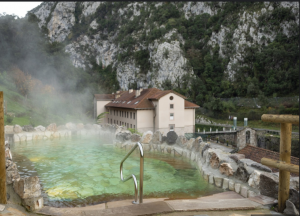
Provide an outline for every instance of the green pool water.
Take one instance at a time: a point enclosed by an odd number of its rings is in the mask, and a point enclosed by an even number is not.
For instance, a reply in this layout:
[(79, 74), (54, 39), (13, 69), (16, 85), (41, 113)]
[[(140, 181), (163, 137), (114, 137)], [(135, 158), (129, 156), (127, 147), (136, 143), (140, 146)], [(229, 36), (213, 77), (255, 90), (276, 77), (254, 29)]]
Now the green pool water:
[[(104, 143), (99, 136), (91, 136), (87, 137), (77, 136), (67, 138), (48, 140), (32, 141), (16, 143), (11, 147), (13, 159), (17, 164), (21, 177), (32, 176), (36, 175), (40, 178), (45, 205), (58, 207), (69, 206), (82, 206), (100, 203), (109, 201), (134, 198), (134, 188), (133, 181), (121, 182), (119, 170), (121, 161), (128, 152)], [(187, 198), (195, 198), (223, 191), (211, 185), (210, 185), (201, 178), (199, 170), (197, 170), (195, 165), (182, 158), (175, 158), (167, 154), (145, 152), (144, 169), (144, 198), (155, 197), (164, 197), (172, 199)], [(125, 161), (123, 169), (125, 177), (134, 173), (139, 181), (139, 154), (134, 153)]]

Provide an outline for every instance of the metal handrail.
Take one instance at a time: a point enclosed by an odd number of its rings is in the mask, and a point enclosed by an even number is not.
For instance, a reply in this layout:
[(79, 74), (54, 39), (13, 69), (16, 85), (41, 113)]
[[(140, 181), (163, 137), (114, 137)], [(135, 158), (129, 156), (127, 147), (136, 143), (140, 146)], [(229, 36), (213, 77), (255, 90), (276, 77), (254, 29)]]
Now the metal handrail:
[[(123, 159), (120, 164), (120, 177), (123, 182), (125, 182), (130, 179), (132, 178), (134, 182), (135, 194), (135, 201), (133, 201), (134, 204), (143, 203), (143, 183), (144, 165), (144, 157), (142, 145), (138, 142), (134, 145), (134, 146)], [(139, 191), (140, 191), (139, 196), (139, 202), (137, 201), (138, 197), (138, 190), (137, 181), (135, 175), (133, 174), (125, 179), (123, 177), (123, 163), (131, 154), (137, 147), (139, 147), (140, 153), (140, 174)]]

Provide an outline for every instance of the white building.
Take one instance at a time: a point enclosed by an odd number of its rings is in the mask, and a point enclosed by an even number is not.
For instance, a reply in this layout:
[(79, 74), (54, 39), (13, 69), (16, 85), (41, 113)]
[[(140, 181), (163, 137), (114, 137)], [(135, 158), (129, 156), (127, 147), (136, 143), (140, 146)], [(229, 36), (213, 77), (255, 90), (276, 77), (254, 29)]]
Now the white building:
[(195, 109), (200, 107), (199, 106), (186, 100), (186, 97), (172, 90), (166, 90), (164, 91), (154, 88), (149, 89), (131, 90), (128, 91), (116, 92), (116, 94), (95, 94), (94, 101), (95, 117), (104, 112), (110, 112), (106, 116), (103, 122), (104, 123), (123, 125), (128, 128), (136, 129), (140, 132), (150, 131), (148, 130), (154, 131), (158, 130), (165, 134), (172, 129), (179, 135), (184, 135), (184, 133), (193, 133), (195, 130)]

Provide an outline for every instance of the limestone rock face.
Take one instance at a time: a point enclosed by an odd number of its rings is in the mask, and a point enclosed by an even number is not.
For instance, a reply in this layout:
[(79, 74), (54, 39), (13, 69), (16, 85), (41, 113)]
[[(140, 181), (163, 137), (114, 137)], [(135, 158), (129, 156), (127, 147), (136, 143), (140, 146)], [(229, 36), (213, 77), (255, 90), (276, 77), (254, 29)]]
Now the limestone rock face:
[(132, 134), (131, 137), (131, 141), (134, 142), (139, 142), (141, 140), (141, 136), (137, 134)]
[(13, 129), (14, 133), (21, 133), (23, 131), (21, 126), (19, 125), (15, 125), (14, 127), (14, 131)]
[(149, 144), (152, 139), (153, 135), (153, 132), (151, 131), (147, 131), (146, 133), (145, 131), (141, 139), (141, 143), (145, 144)]
[(56, 41), (59, 42), (63, 42), (70, 32), (71, 29), (75, 23), (75, 15), (74, 17), (75, 6), (76, 2), (58, 2), (51, 15), (51, 18), (47, 26), (49, 30), (49, 32), (48, 36), (52, 42)]
[(56, 123), (51, 123), (47, 128), (48, 131), (54, 131), (52, 132), (57, 131), (57, 128)]
[(175, 144), (178, 137), (178, 136), (175, 131), (169, 131), (167, 134), (167, 142), (170, 146), (171, 145)]
[(220, 173), (225, 175), (228, 176), (232, 176), (233, 174), (233, 170), (230, 164), (228, 163), (222, 163), (221, 165), (220, 163), (219, 169)]
[[(70, 54), (70, 58), (74, 66), (84, 68), (89, 67), (89, 60), (92, 56), (96, 61), (98, 65), (102, 64), (105, 67), (111, 64), (114, 66), (117, 72), (117, 79), (121, 88), (127, 90), (129, 85), (135, 80), (140, 83), (157, 87), (165, 80), (169, 78), (173, 84), (177, 78), (180, 79), (185, 75), (194, 72), (187, 65), (188, 61), (183, 53), (182, 45), (185, 43), (181, 35), (175, 28), (166, 33), (159, 38), (153, 41), (147, 46), (137, 40), (133, 45), (133, 52), (141, 50), (149, 50), (149, 60), (154, 68), (140, 74), (140, 68), (133, 59), (121, 60), (117, 56), (125, 51), (121, 49), (119, 44), (114, 41), (120, 30), (120, 26), (116, 26), (107, 38), (107, 31), (98, 30), (99, 25), (98, 20), (93, 17), (98, 9), (104, 2), (80, 2), (81, 14), (76, 13), (76, 16), (79, 20), (79, 25), (84, 19), (89, 21), (87, 32), (81, 32), (80, 36), (70, 42), (66, 40), (71, 37), (71, 30), (75, 24), (75, 14), (76, 2), (44, 2), (38, 8), (31, 10), (40, 20), (38, 24), (40, 28), (46, 27), (48, 31), (48, 37), (51, 42), (66, 42), (65, 51)], [(233, 29), (227, 25), (221, 25), (217, 32), (213, 31), (208, 41), (208, 45), (213, 47), (220, 46), (219, 53), (221, 57), (227, 56), (230, 60), (226, 66), (226, 71), (231, 79), (234, 75), (239, 61), (243, 61), (245, 49), (254, 45), (268, 44), (275, 39), (277, 32), (271, 31), (267, 33), (263, 31), (258, 31), (257, 26), (259, 18), (261, 15), (271, 12), (274, 8), (267, 3), (255, 12), (246, 10), (238, 14), (239, 24)], [(206, 13), (212, 16), (222, 11), (226, 2), (220, 2), (213, 6), (207, 2), (184, 2), (181, 6), (175, 5), (184, 15), (185, 19), (191, 19), (197, 15), (201, 15)], [(114, 8), (110, 11), (119, 19), (123, 19), (128, 22), (137, 16), (141, 16), (141, 10), (144, 8), (148, 10), (152, 7), (146, 1), (126, 4), (120, 8)], [(295, 15), (295, 19), (281, 23), (280, 28), (281, 33), (288, 36), (291, 34), (293, 25), (299, 25), (299, 2), (283, 2), (277, 6), (282, 7), (291, 8), (291, 12)], [(227, 33), (233, 33), (232, 38), (233, 43), (228, 50), (228, 45), (225, 46)], [(149, 31), (148, 23), (142, 23), (147, 35)], [(134, 41), (140, 32), (132, 32), (132, 37)], [(160, 2), (155, 4), (154, 11), (164, 4)], [(165, 29), (165, 26), (157, 26), (157, 29)], [(126, 15), (132, 13), (131, 17)], [(93, 30), (91, 34), (90, 29)]]
[(188, 141), (186, 137), (182, 135), (178, 136), (178, 137), (176, 141), (176, 144), (182, 147), (184, 147), (186, 142)]
[(41, 196), (41, 187), (39, 182), (39, 178), (36, 176), (32, 177), (28, 177), (19, 179), (15, 181), (14, 182), (13, 186), (16, 193), (23, 199), (37, 197)]
[(43, 132), (47, 129), (41, 125), (40, 125), (36, 127), (35, 126), (34, 130), (39, 132)]
[(162, 140), (162, 135), (160, 131), (156, 131), (153, 135), (151, 143), (156, 144), (160, 144)]

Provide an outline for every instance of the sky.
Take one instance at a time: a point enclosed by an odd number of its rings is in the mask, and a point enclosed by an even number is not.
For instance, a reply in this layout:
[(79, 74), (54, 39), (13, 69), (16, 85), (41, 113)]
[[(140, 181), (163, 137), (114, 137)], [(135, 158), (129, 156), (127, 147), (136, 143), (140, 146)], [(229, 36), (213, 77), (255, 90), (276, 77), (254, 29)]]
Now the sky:
[(4, 13), (12, 15), (13, 14), (18, 16), (21, 18), (25, 17), (26, 13), (30, 10), (34, 8), (43, 2), (7, 2), (2, 2), (1, 0), (0, 5), (0, 13), (2, 14)]

